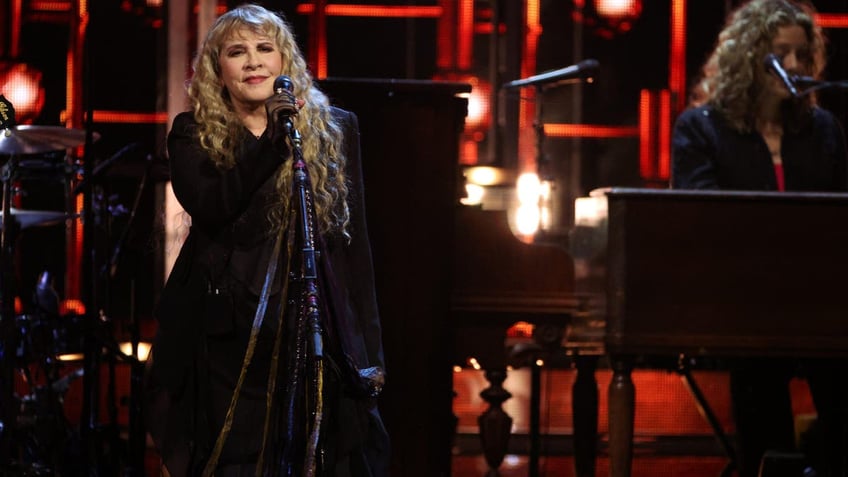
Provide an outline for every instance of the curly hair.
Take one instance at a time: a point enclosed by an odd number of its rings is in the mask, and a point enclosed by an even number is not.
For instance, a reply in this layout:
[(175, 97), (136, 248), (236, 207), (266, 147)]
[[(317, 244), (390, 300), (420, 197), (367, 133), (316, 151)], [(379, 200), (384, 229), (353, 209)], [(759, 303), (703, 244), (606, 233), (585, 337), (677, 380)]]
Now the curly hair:
[[(814, 21), (814, 8), (808, 3), (789, 0), (752, 0), (738, 8), (731, 14), (719, 35), (714, 49), (702, 68), (701, 77), (692, 90), (691, 101), (693, 105), (709, 104), (718, 110), (736, 130), (749, 131), (754, 128), (756, 107), (764, 90), (763, 85), (769, 73), (764, 68), (764, 58), (772, 51), (772, 41), (781, 27), (797, 25), (803, 28), (809, 43), (810, 56), (802, 62), (803, 74), (818, 78), (825, 66), (825, 41), (821, 29)], [(808, 114), (816, 99), (810, 94), (788, 106), (794, 110), (792, 116), (801, 117)]]
[[(270, 11), (259, 5), (247, 4), (236, 7), (218, 17), (209, 30), (193, 63), (193, 75), (188, 85), (189, 102), (199, 125), (198, 132), (201, 144), (220, 169), (234, 167), (236, 151), (245, 134), (243, 124), (235, 113), (229, 94), (220, 77), (219, 55), (224, 42), (245, 29), (273, 40), (283, 59), (283, 73), (292, 79), (294, 96), (306, 101), (294, 119), (294, 125), (297, 130), (310, 132), (303, 135), (301, 150), (310, 172), (318, 228), (323, 232), (338, 231), (348, 238), (349, 210), (347, 205), (348, 187), (344, 174), (346, 161), (342, 145), (343, 135), (340, 125), (333, 120), (328, 98), (313, 82), (305, 61), (297, 45), (291, 28), (281, 15)], [(288, 167), (281, 167), (276, 181), (279, 202), (269, 209), (269, 218), (275, 226), (280, 226), (291, 196), (292, 170)]]

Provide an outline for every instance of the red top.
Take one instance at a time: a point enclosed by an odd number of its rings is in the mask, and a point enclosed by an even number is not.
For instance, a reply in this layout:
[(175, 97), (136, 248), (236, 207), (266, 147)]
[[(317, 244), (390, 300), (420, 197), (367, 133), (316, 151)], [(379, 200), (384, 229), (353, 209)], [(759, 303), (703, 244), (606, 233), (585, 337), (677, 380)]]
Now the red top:
[(785, 191), (785, 186), (784, 173), (782, 163), (775, 163), (774, 165), (778, 191)]

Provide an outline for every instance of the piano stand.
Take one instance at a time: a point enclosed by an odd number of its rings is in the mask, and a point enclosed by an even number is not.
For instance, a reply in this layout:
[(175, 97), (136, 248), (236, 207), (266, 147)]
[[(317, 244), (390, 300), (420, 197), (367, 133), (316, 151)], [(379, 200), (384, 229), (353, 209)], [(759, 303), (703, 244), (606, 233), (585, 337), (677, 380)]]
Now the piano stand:
[(710, 407), (705, 397), (691, 374), (691, 369), (687, 362), (686, 355), (681, 355), (676, 372), (680, 375), (683, 382), (695, 400), (699, 413), (707, 420), (726, 455), (728, 458), (728, 462), (720, 474), (721, 477), (729, 477), (737, 465), (737, 461), (734, 447), (723, 430), (717, 418)]
[(608, 389), (608, 404), (610, 463), (610, 477), (630, 476), (633, 445), (635, 404), (635, 388), (631, 376), (633, 365), (633, 357), (612, 355), (610, 360), (613, 374)]
[(528, 469), (528, 477), (539, 477), (539, 467), (541, 431), (540, 425), (541, 407), (541, 366), (536, 362), (532, 362), (530, 366), (531, 379), (529, 425), (529, 446)]
[(490, 386), (482, 391), (480, 395), (490, 406), (478, 419), (481, 440), (485, 458), (490, 469), (487, 475), (494, 477), (498, 475), (498, 470), (506, 454), (513, 420), (502, 408), (502, 403), (513, 396), (503, 386), (506, 376), (506, 369), (492, 369), (485, 372), (486, 379), (490, 382)]
[[(634, 414), (635, 404), (635, 388), (631, 378), (633, 360), (633, 356), (614, 356), (611, 361), (613, 374), (609, 389), (609, 421), (621, 424), (617, 426), (610, 426), (610, 476), (629, 476), (631, 471)], [(691, 370), (684, 355), (679, 358), (676, 371), (693, 397), (699, 412), (708, 422), (729, 461), (721, 472), (721, 477), (729, 477), (736, 467), (736, 454), (732, 444), (726, 435), (702, 392), (691, 374)], [(574, 408), (579, 409), (576, 397)]]
[(572, 388), (572, 406), (574, 441), (575, 473), (576, 477), (595, 477), (598, 435), (597, 429), (599, 392), (595, 374), (599, 355), (584, 355), (576, 354), (574, 360), (577, 372), (575, 381)]

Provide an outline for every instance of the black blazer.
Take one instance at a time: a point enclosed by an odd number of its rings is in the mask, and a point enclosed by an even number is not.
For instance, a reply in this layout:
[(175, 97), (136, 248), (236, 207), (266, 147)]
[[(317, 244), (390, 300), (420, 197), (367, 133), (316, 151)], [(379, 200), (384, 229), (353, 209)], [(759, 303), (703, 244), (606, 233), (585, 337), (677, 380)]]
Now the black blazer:
[[(775, 172), (766, 143), (758, 132), (741, 133), (731, 128), (721, 115), (711, 107), (702, 106), (685, 110), (676, 121), (672, 139), (672, 187), (686, 189), (707, 189), (777, 191)], [(786, 191), (845, 191), (848, 187), (848, 173), (846, 169), (846, 149), (842, 129), (835, 117), (826, 110), (815, 107), (810, 120), (798, 131), (784, 130), (781, 149)]]

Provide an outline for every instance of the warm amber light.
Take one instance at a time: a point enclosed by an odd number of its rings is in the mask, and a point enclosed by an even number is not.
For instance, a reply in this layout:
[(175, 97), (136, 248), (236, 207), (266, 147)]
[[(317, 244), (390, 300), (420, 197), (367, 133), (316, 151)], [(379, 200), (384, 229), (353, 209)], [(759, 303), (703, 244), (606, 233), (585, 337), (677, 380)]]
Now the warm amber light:
[(81, 315), (85, 314), (85, 306), (80, 300), (76, 299), (68, 299), (60, 302), (60, 314), (74, 314)]
[(67, 362), (84, 361), (84, 353), (71, 353), (69, 354), (62, 354), (57, 357), (58, 361)]
[(595, 7), (596, 12), (601, 16), (614, 19), (629, 18), (636, 18), (641, 14), (642, 6), (641, 0), (596, 0)]
[(478, 185), (469, 183), (465, 185), (466, 197), (459, 200), (461, 204), (470, 206), (482, 204), (485, 196), (485, 187)]
[(512, 180), (512, 176), (506, 169), (489, 166), (472, 166), (464, 169), (463, 173), (467, 183), (482, 186), (493, 186), (506, 184)]
[[(138, 360), (143, 362), (147, 360), (151, 348), (151, 344), (146, 342), (139, 342), (137, 349), (138, 352), (137, 357)], [(133, 356), (132, 347), (132, 342), (122, 342), (119, 346), (121, 352), (126, 355)]]
[(617, 138), (634, 137), (639, 134), (639, 130), (637, 126), (615, 126), (584, 124), (572, 124), (548, 123), (543, 125), (543, 130), (546, 136), (555, 137), (571, 137), (594, 138)]
[(519, 321), (512, 324), (508, 329), (506, 333), (508, 337), (515, 338), (528, 338), (532, 337), (533, 331), (536, 326), (531, 323), (523, 321)]
[(463, 78), (472, 85), (472, 91), (466, 95), (468, 100), (466, 122), (466, 128), (471, 129), (484, 129), (488, 127), (490, 119), (490, 110), (491, 86), (488, 82), (483, 81), (476, 77)]

